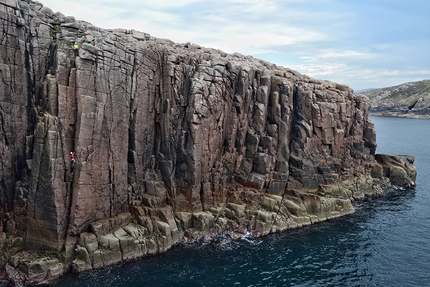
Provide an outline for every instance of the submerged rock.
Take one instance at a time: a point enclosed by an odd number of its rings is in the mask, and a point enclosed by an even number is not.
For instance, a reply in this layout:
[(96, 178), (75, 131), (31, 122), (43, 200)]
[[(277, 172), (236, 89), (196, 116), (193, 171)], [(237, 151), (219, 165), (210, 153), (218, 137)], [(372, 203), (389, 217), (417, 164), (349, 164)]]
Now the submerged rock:
[[(0, 2), (0, 19), (3, 29), (0, 50), (0, 183), (0, 235), (1, 265), (15, 284), (29, 284), (55, 278), (70, 270), (79, 272), (166, 251), (176, 243), (202, 240), (229, 232), (234, 239), (249, 234), (258, 236), (306, 225), (354, 212), (353, 201), (380, 194), (392, 185), (414, 186), (416, 173), (412, 157), (375, 155), (376, 135), (373, 123), (368, 119), (369, 99), (362, 95), (355, 95), (349, 87), (328, 81), (316, 80), (292, 70), (240, 54), (230, 54), (188, 43), (178, 44), (133, 30), (105, 30), (52, 11), (38, 2), (9, 0)], [(75, 152), (75, 166), (71, 165), (70, 152)], [(80, 48), (74, 51), (75, 41)]]
[(417, 173), (416, 169), (414, 165), (414, 156), (396, 155), (392, 155), (376, 154), (375, 158), (382, 168), (381, 175), (389, 178), (392, 184), (399, 187), (403, 187), (408, 188), (416, 186), (416, 179)]

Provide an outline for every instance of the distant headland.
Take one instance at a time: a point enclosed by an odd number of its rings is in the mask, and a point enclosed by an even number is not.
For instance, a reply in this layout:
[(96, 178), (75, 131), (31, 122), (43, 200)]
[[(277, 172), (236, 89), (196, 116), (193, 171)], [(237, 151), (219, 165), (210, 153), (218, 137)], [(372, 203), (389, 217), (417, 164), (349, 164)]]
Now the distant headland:
[(377, 89), (372, 89), (358, 92), (367, 96), (370, 100), (370, 114), (376, 115), (415, 118), (430, 119), (430, 80), (424, 80), (420, 81), (410, 82), (395, 86)]

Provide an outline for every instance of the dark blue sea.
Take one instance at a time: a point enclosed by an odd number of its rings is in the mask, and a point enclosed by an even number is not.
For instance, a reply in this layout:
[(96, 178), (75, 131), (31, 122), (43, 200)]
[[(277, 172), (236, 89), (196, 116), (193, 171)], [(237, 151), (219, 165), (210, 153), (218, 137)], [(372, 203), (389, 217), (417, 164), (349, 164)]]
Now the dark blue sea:
[(205, 286), (379, 286), (430, 286), (430, 120), (409, 119), (372, 116), (372, 120), (375, 124), (377, 132), (378, 153), (406, 154), (415, 155), (415, 163), (418, 170), (417, 187), (413, 190), (391, 190), (381, 198), (367, 200), (356, 205), (357, 212), (345, 217), (303, 228), (256, 239), (246, 238), (236, 241), (223, 237), (207, 243), (179, 246), (162, 255), (142, 259), (138, 261), (86, 273), (68, 275), (56, 282), (55, 286)]

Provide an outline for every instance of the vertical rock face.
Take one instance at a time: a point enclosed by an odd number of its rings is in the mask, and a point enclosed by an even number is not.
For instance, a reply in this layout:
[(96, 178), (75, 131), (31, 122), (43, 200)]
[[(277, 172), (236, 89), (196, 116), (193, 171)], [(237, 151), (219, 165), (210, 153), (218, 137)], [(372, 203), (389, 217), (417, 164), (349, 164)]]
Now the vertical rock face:
[[(23, 248), (54, 251), (65, 254), (65, 264), (79, 271), (166, 250), (181, 238), (200, 238), (197, 231), (206, 231), (215, 226), (214, 234), (230, 229), (256, 231), (256, 235), (301, 225), (352, 211), (351, 200), (380, 192), (371, 187), (377, 179), (381, 183), (386, 175), (371, 176), (376, 146), (374, 126), (368, 118), (369, 101), (365, 96), (354, 95), (349, 87), (326, 81), (315, 80), (291, 70), (253, 58), (189, 44), (178, 44), (133, 30), (104, 30), (52, 11), (38, 2), (9, 0), (0, 0), (1, 45), (0, 50), (0, 171), (1, 235), (6, 234), (3, 245), (12, 255)], [(22, 269), (21, 256), (9, 260), (8, 275)], [(58, 260), (47, 260), (54, 265), (45, 269), (52, 277), (60, 274)], [(76, 167), (71, 170), (70, 151), (76, 151)], [(156, 242), (144, 237), (158, 235)], [(72, 49), (76, 41), (80, 50)], [(2, 264), (9, 258), (5, 254)]]

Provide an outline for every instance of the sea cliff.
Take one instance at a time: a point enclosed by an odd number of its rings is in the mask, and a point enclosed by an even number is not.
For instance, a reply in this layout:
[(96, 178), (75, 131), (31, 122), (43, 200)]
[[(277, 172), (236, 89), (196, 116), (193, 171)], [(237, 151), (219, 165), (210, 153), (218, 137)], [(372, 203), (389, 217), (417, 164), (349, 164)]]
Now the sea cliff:
[[(362, 95), (355, 95), (349, 87), (328, 81), (316, 80), (292, 70), (240, 54), (231, 54), (189, 43), (179, 44), (134, 30), (106, 30), (61, 14), (33, 1), (0, 0), (1, 43), (0, 50), (0, 265), (6, 277), (15, 284), (31, 284), (54, 279), (71, 270), (79, 272), (166, 251), (176, 243), (202, 240), (224, 233), (236, 239), (248, 233), (257, 236), (299, 227), (354, 212), (353, 201), (381, 194), (393, 185), (408, 187), (415, 186), (416, 171), (411, 156), (376, 155), (376, 135), (373, 123), (369, 119), (369, 99)], [(71, 167), (70, 154), (76, 152), (75, 167)]]

